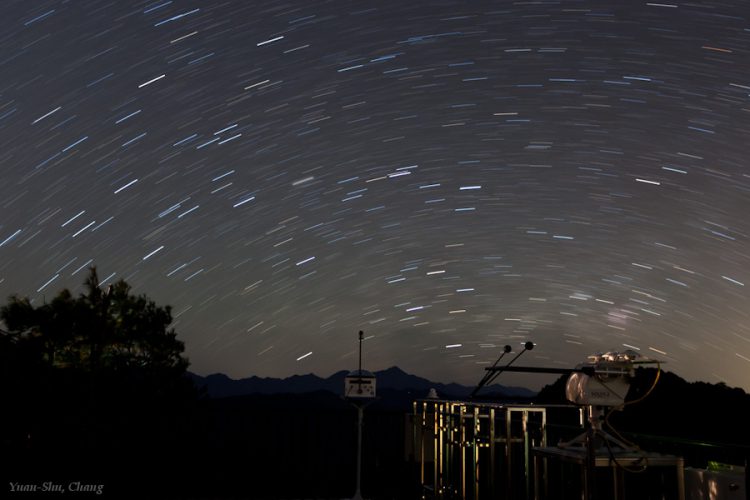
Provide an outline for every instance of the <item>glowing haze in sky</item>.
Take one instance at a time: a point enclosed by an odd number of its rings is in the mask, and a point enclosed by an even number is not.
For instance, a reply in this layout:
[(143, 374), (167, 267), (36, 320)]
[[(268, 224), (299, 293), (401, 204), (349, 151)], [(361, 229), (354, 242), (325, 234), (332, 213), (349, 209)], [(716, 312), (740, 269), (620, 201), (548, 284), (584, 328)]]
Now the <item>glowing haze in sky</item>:
[(540, 2), (378, 1), (4, 1), (0, 7), (0, 295), (25, 294), (40, 303), (66, 286), (79, 293), (88, 266), (97, 265), (103, 284), (122, 278), (161, 304), (172, 304), (176, 327), (196, 373), (277, 376), (313, 372), (324, 376), (356, 366), (357, 330), (365, 330), (365, 369), (393, 366), (440, 381), (474, 382), (507, 342), (517, 350), (526, 339), (538, 343), (523, 364), (571, 367), (596, 351), (633, 349), (668, 362), (666, 368), (686, 377), (750, 388), (750, 154), (750, 4), (744, 1), (663, 3), (580, 1)]

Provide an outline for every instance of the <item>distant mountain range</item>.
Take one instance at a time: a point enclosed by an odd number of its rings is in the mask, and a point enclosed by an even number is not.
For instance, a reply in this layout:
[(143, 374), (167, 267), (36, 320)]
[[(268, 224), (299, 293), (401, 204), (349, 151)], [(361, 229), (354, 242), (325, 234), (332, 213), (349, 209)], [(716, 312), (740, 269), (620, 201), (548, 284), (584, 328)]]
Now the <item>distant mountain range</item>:
[[(220, 398), (258, 394), (299, 394), (320, 391), (326, 391), (336, 394), (342, 394), (344, 390), (344, 380), (348, 371), (339, 371), (327, 378), (322, 378), (312, 374), (304, 375), (295, 375), (284, 379), (252, 377), (234, 380), (223, 374), (217, 373), (205, 377), (190, 373), (189, 374), (197, 387), (205, 387), (207, 394), (213, 398)], [(392, 367), (375, 373), (377, 380), (377, 389), (407, 391), (418, 397), (426, 397), (430, 389), (434, 388), (438, 395), (443, 398), (460, 398), (468, 396), (475, 386), (464, 386), (456, 383), (444, 384), (409, 374), (397, 367)], [(509, 387), (496, 384), (483, 388), (481, 395), (505, 398), (530, 398), (536, 396), (535, 392), (522, 387)]]

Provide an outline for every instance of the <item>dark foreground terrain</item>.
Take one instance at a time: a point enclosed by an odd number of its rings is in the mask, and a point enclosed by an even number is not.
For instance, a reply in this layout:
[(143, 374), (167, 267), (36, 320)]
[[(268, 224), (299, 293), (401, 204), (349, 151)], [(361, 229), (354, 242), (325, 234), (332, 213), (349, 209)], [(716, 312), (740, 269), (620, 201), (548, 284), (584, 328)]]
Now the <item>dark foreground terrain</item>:
[[(67, 498), (167, 498), (221, 499), (350, 498), (355, 490), (357, 409), (331, 391), (296, 394), (257, 394), (211, 399), (194, 388), (190, 380), (168, 387), (140, 377), (66, 377), (60, 370), (22, 383), (23, 389), (6, 385), (3, 398), (1, 460), (8, 465), (2, 472), (3, 496), (14, 498), (59, 498), (61, 488)], [(704, 467), (711, 460), (742, 465), (750, 452), (750, 397), (741, 390), (707, 384), (689, 384), (673, 374), (665, 374), (647, 401), (626, 410), (611, 419), (618, 429), (647, 449), (685, 456), (689, 466)], [(411, 455), (409, 414), (412, 400), (424, 394), (387, 389), (380, 392), (380, 399), (365, 409), (362, 490), (366, 499), (420, 498), (418, 466)], [(654, 372), (639, 371), (632, 389), (632, 398), (648, 390)], [(557, 421), (551, 412), (549, 433), (571, 433), (575, 422)], [(541, 392), (540, 401), (560, 402), (560, 381)], [(36, 485), (37, 491), (19, 491)]]
[[(2, 471), (3, 489), (13, 498), (57, 498), (57, 489), (66, 490), (66, 496), (79, 495), (115, 498), (349, 498), (355, 490), (357, 412), (353, 406), (330, 392), (289, 395), (260, 395), (201, 400), (178, 416), (157, 402), (143, 402), (141, 408), (121, 407), (115, 400), (88, 413), (82, 408), (69, 408), (64, 391), (43, 397), (44, 404), (33, 405), (36, 431), (11, 441), (6, 437), (2, 451), (4, 463), (10, 465)], [(404, 454), (406, 411), (401, 407), (377, 402), (366, 409), (364, 421), (362, 491), (370, 498), (413, 498), (417, 484), (413, 464)], [(79, 487), (75, 485), (101, 485), (101, 494)], [(19, 491), (35, 485), (37, 492)]]

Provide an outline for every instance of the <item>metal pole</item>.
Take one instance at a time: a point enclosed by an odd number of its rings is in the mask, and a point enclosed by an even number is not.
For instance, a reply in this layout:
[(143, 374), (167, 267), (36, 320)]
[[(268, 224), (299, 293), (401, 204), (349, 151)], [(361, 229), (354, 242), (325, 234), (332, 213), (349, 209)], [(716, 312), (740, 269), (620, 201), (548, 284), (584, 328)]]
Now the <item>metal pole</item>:
[(489, 423), (490, 465), (489, 471), (490, 485), (490, 497), (493, 498), (496, 496), (496, 487), (495, 483), (496, 467), (496, 449), (495, 424), (496, 412), (495, 408), (490, 408), (489, 419)]
[(462, 498), (466, 498), (466, 484), (467, 480), (466, 473), (466, 431), (464, 418), (466, 409), (465, 405), (461, 405), (458, 416), (459, 420), (460, 438), (459, 445), (461, 456), (461, 467), (460, 471), (461, 483), (461, 494)]
[(356, 489), (355, 494), (352, 500), (362, 500), (361, 489), (361, 467), (362, 445), (363, 412), (363, 408), (361, 405), (357, 405), (358, 411), (358, 431), (357, 454), (357, 462), (356, 485)]
[(524, 439), (524, 470), (525, 476), (526, 498), (528, 500), (530, 497), (530, 482), (529, 459), (530, 454), (529, 431), (529, 412), (525, 408), (522, 413), (522, 424)]
[(585, 469), (586, 473), (585, 478), (585, 500), (595, 500), (598, 498), (596, 494), (596, 452), (595, 443), (596, 439), (595, 418), (596, 416), (592, 405), (588, 407), (589, 424), (586, 436), (586, 464)]
[(509, 407), (505, 407), (504, 411), (505, 413), (505, 445), (506, 467), (506, 488), (507, 498), (512, 498), (513, 485), (512, 484), (512, 476), (511, 451), (512, 442), (511, 438), (512, 434), (512, 429), (511, 425), (512, 413)]
[(361, 378), (362, 374), (362, 337), (363, 337), (365, 333), (361, 329), (359, 332), (359, 375)]

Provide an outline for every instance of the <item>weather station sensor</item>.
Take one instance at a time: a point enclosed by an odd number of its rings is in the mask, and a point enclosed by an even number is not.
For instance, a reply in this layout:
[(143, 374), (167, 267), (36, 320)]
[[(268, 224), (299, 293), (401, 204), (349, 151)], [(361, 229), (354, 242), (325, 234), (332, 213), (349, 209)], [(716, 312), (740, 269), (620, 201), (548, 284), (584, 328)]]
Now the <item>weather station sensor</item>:
[(375, 375), (370, 372), (363, 370), (353, 370), (345, 378), (345, 397), (350, 398), (376, 398), (376, 380)]
[(361, 489), (362, 445), (363, 420), (364, 408), (376, 399), (376, 378), (374, 374), (368, 371), (362, 370), (362, 344), (364, 335), (363, 331), (359, 331), (359, 362), (358, 369), (350, 372), (345, 378), (344, 397), (357, 408), (357, 454), (356, 487), (355, 493), (351, 500), (362, 500)]
[(368, 371), (362, 369), (362, 350), (363, 332), (359, 331), (359, 368), (350, 372), (345, 378), (345, 387), (344, 394), (346, 398), (357, 398), (370, 399), (376, 397), (376, 378), (374, 374)]
[(374, 374), (365, 370), (355, 370), (350, 372), (345, 378), (345, 398), (357, 398), (370, 399), (376, 397), (376, 378)]

